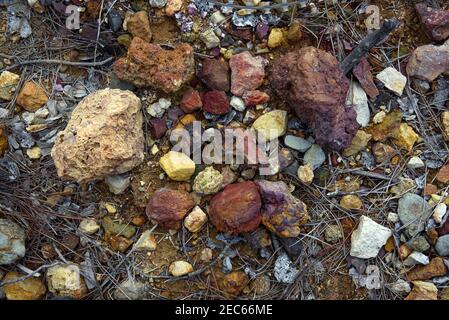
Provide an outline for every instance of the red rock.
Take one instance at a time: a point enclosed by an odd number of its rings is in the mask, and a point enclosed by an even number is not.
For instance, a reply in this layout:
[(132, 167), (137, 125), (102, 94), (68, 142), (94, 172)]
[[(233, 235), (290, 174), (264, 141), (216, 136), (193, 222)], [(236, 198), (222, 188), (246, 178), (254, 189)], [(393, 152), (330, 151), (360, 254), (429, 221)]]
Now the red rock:
[(189, 88), (184, 94), (180, 105), (181, 109), (186, 113), (191, 113), (202, 108), (202, 104), (201, 97), (198, 91), (191, 88)]
[(449, 39), (445, 44), (438, 46), (432, 44), (421, 46), (415, 49), (409, 59), (406, 68), (407, 73), (410, 77), (414, 77), (422, 80), (431, 81), (435, 80), (442, 73), (449, 71)]
[(435, 9), (430, 8), (424, 3), (417, 3), (415, 7), (421, 22), (424, 26), (427, 33), (433, 40), (438, 41), (443, 41), (449, 37), (449, 10)]
[(449, 181), (449, 164), (446, 164), (446, 165), (439, 169), (439, 170), (436, 176), (435, 175), (435, 179), (439, 182), (444, 183), (442, 184), (447, 184)]
[(366, 93), (371, 99), (375, 99), (379, 94), (379, 92), (373, 80), (371, 70), (371, 66), (366, 58), (362, 58), (358, 64), (354, 67), (352, 71), (355, 76)]
[(244, 232), (252, 232), (259, 226), (261, 219), (260, 211), (261, 207), (261, 199), (256, 184), (251, 181), (248, 181), (227, 185), (224, 190), (214, 196), (211, 200), (209, 206), (209, 215), (211, 223), (216, 227), (218, 231), (236, 235)]
[(271, 231), (282, 237), (295, 237), (299, 235), (300, 231), (300, 226), (307, 222), (309, 218), (307, 212), (307, 206), (301, 201), (292, 195), (290, 193), (286, 184), (281, 181), (274, 182), (266, 180), (258, 180), (256, 183), (259, 189), (263, 203), (262, 210), (262, 223)]
[(253, 91), (248, 91), (244, 93), (242, 97), (246, 106), (250, 106), (257, 105), (265, 103), (269, 101), (270, 97), (267, 93), (257, 90), (251, 90)]
[(346, 108), (345, 103), (349, 87), (348, 80), (343, 73), (336, 58), (329, 53), (313, 47), (305, 47), (282, 56), (274, 62), (270, 79), (271, 84), (281, 98), (285, 99), (295, 110), (298, 117), (309, 125), (314, 132), (316, 141), (319, 145), (335, 150), (340, 150), (348, 147), (357, 131), (356, 113), (353, 108)]
[(150, 129), (150, 133), (153, 139), (158, 139), (162, 138), (165, 134), (167, 130), (166, 121), (163, 119), (155, 118), (153, 118), (149, 120)]
[(203, 96), (203, 110), (210, 113), (220, 115), (228, 113), (230, 110), (230, 106), (226, 92), (222, 91), (213, 90), (213, 91), (206, 92)]
[(200, 72), (199, 77), (206, 86), (211, 90), (228, 91), (230, 87), (229, 82), (229, 68), (228, 64), (225, 60), (219, 59), (205, 59), (202, 63), (202, 67)]
[(194, 207), (194, 201), (190, 194), (184, 191), (173, 190), (166, 188), (161, 188), (154, 193), (146, 208), (146, 213), (149, 219), (151, 219), (162, 226), (171, 229), (177, 230), (180, 228), (182, 219), (188, 212), (188, 211)]
[(235, 38), (242, 40), (249, 41), (251, 41), (253, 37), (253, 33), (251, 29), (242, 29), (235, 27), (231, 22), (230, 24), (226, 24), (224, 27), (224, 30)]
[(231, 91), (234, 95), (241, 96), (247, 91), (255, 90), (263, 84), (265, 75), (264, 69), (267, 63), (266, 60), (259, 56), (254, 57), (247, 51), (243, 52), (232, 56), (230, 60), (231, 76)]
[(163, 50), (160, 46), (148, 43), (136, 36), (132, 41), (128, 50), (127, 56), (120, 59), (115, 62), (113, 69), (119, 79), (130, 82), (138, 87), (152, 87), (163, 91), (167, 93), (177, 92), (182, 86), (193, 78), (195, 63), (193, 53), (193, 48), (187, 44), (182, 44), (178, 46), (173, 50)]

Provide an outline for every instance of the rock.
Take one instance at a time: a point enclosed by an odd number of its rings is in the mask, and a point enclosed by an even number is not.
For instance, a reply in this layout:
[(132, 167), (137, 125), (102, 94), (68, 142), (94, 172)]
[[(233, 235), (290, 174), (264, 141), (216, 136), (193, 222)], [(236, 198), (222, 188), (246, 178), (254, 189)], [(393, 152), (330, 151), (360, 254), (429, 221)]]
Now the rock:
[(194, 200), (187, 192), (163, 188), (156, 191), (150, 200), (146, 208), (146, 213), (149, 219), (153, 220), (157, 223), (166, 228), (177, 230), (180, 228), (182, 219), (194, 205)]
[(362, 130), (358, 130), (349, 147), (343, 150), (343, 155), (346, 157), (357, 155), (360, 152), (366, 149), (367, 146), (369, 141), (371, 140), (372, 136), (373, 135), (369, 134)]
[(75, 264), (70, 263), (58, 265), (48, 268), (46, 273), (48, 289), (50, 292), (57, 296), (74, 298), (79, 299), (83, 298), (88, 292), (84, 279), (81, 275), (79, 266)]
[(345, 195), (341, 198), (340, 202), (340, 206), (345, 209), (350, 210), (358, 210), (362, 208), (363, 204), (361, 200), (357, 195), (353, 195), (349, 194), (350, 195)]
[(429, 7), (424, 3), (419, 3), (414, 6), (417, 12), (420, 19), (421, 24), (424, 26), (427, 33), (433, 40), (438, 41), (443, 41), (449, 37), (449, 11), (441, 9), (434, 9)]
[(150, 0), (149, 3), (151, 7), (156, 8), (161, 8), (165, 7), (166, 3), (167, 5), (167, 0)]
[(233, 296), (237, 296), (240, 295), (243, 290), (249, 282), (249, 280), (245, 272), (241, 271), (234, 271), (222, 277), (224, 278), (220, 280), (220, 289), (225, 292), (229, 295)]
[(213, 30), (213, 29), (210, 28), (204, 31), (205, 32), (200, 33), (200, 38), (206, 46), (207, 49), (211, 49), (220, 46), (220, 38), (218, 37), (217, 36)]
[(31, 148), (26, 150), (26, 153), (28, 157), (32, 160), (36, 160), (41, 158), (42, 154), (42, 150), (37, 146)]
[(260, 134), (261, 134), (269, 141), (273, 140), (285, 134), (287, 127), (287, 112), (283, 110), (276, 110), (265, 113), (258, 118), (256, 120), (253, 124), (253, 128)]
[(201, 250), (200, 256), (200, 260), (205, 263), (207, 263), (211, 261), (213, 257), (213, 253), (212, 249), (208, 248), (205, 248)]
[(410, 293), (405, 299), (406, 300), (437, 300), (438, 298), (438, 289), (433, 283), (421, 281), (413, 281), (413, 289)]
[(119, 79), (130, 82), (137, 87), (141, 88), (146, 87), (151, 87), (169, 93), (177, 92), (182, 86), (193, 78), (195, 63), (193, 53), (193, 48), (187, 44), (182, 44), (171, 50), (165, 50), (157, 45), (148, 43), (136, 36), (132, 41), (128, 50), (127, 56), (117, 60), (114, 64), (113, 69)]
[(446, 141), (449, 141), (449, 111), (445, 111), (441, 113), (441, 125), (443, 136)]
[(9, 144), (8, 142), (8, 138), (5, 125), (1, 124), (0, 125), (0, 159), (5, 154), (8, 149)]
[(280, 28), (272, 28), (268, 38), (268, 47), (273, 49), (274, 48), (281, 46), (285, 41), (284, 37), (284, 33), (282, 29)]
[(375, 141), (383, 141), (393, 136), (398, 129), (401, 124), (402, 114), (400, 111), (396, 110), (387, 114), (384, 118), (382, 122), (371, 126), (365, 129), (367, 133), (371, 134)]
[(185, 261), (176, 261), (172, 263), (171, 263), (169, 267), (169, 271), (173, 276), (178, 277), (186, 275), (189, 273), (193, 272), (193, 268), (191, 264)]
[(125, 48), (129, 48), (131, 44), (132, 40), (132, 39), (131, 35), (127, 34), (123, 34), (117, 37), (117, 42), (121, 45), (127, 47)]
[(309, 164), (305, 164), (307, 165), (299, 166), (298, 169), (297, 174), (300, 181), (306, 184), (311, 184), (314, 178), (314, 175), (312, 166)]
[(122, 223), (114, 220), (111, 217), (107, 216), (103, 219), (103, 227), (104, 229), (106, 234), (109, 234), (117, 236), (122, 236), (128, 239), (132, 238), (135, 234), (136, 233), (136, 229), (135, 227), (131, 225), (126, 223)]
[(216, 227), (218, 231), (233, 234), (237, 234), (245, 232), (252, 232), (259, 226), (261, 219), (260, 211), (261, 207), (261, 199), (256, 184), (252, 180), (228, 185), (221, 192), (217, 194), (210, 200), (208, 212), (211, 223)]
[(334, 244), (338, 242), (343, 238), (343, 234), (341, 229), (340, 226), (336, 225), (329, 225), (325, 230), (325, 240), (330, 243)]
[(27, 81), (22, 88), (17, 97), (17, 103), (21, 106), (27, 111), (32, 112), (36, 111), (43, 106), (48, 102), (48, 98), (46, 93), (43, 88), (39, 86), (32, 81)]
[[(46, 292), (46, 288), (44, 284), (40, 278), (30, 277), (24, 280), (10, 284), (6, 284), (4, 287), (6, 298), (9, 300), (41, 300), (44, 296)], [(13, 281), (25, 275), (15, 272), (11, 271), (1, 280), (5, 282)]]
[(242, 97), (244, 101), (246, 106), (250, 106), (261, 105), (266, 103), (269, 101), (270, 97), (267, 93), (257, 90), (252, 90), (250, 91), (246, 91), (243, 95)]
[(119, 31), (122, 26), (123, 21), (121, 16), (119, 12), (115, 10), (110, 10), (108, 15), (107, 16), (108, 23), (112, 31), (115, 32)]
[(345, 103), (349, 87), (348, 80), (344, 75), (336, 58), (329, 53), (313, 47), (306, 47), (286, 54), (276, 60), (273, 65), (270, 80), (271, 84), (279, 96), (286, 100), (295, 111), (298, 117), (313, 130), (317, 144), (337, 150), (348, 147), (357, 130), (356, 114), (355, 110), (346, 108)]
[(372, 148), (373, 153), (377, 163), (381, 163), (389, 160), (395, 155), (396, 151), (395, 149), (388, 145), (379, 142), (375, 144), (374, 144)]
[(157, 118), (161, 118), (164, 114), (166, 110), (170, 108), (171, 104), (171, 101), (164, 98), (160, 98), (157, 102), (150, 104), (147, 108), (147, 112), (153, 117)]
[(377, 74), (376, 78), (385, 85), (385, 87), (395, 93), (399, 96), (401, 96), (405, 87), (407, 80), (407, 78), (401, 73), (394, 68), (390, 67), (388, 67), (382, 71), (378, 74)]
[(432, 211), (428, 203), (424, 199), (417, 195), (411, 193), (407, 193), (399, 199), (398, 206), (398, 214), (401, 222), (405, 227), (408, 234), (412, 237), (424, 230), (426, 224), (432, 213)]
[(117, 195), (121, 194), (127, 189), (130, 184), (130, 177), (128, 176), (120, 175), (116, 175), (114, 176), (108, 176), (105, 178), (105, 182), (107, 185), (110, 192)]
[(387, 218), (388, 221), (392, 223), (397, 223), (399, 220), (399, 215), (398, 217), (397, 213), (393, 212), (389, 212)]
[(151, 230), (145, 230), (141, 235), (137, 241), (133, 246), (133, 251), (152, 251), (156, 250), (157, 246), (157, 241)]
[(402, 279), (398, 279), (396, 282), (390, 285), (389, 286), (390, 290), (397, 294), (403, 294), (408, 293), (411, 291), (411, 287), (409, 283)]
[(365, 259), (373, 258), (377, 256), (380, 250), (385, 244), (392, 234), (391, 230), (375, 222), (367, 216), (361, 216), (357, 229), (352, 233), (351, 238), (351, 246), (350, 255), (354, 257)]
[(226, 93), (223, 91), (212, 90), (214, 91), (209, 91), (204, 94), (202, 99), (203, 105), (203, 111), (218, 115), (222, 115), (228, 113), (230, 110), (230, 105)]
[(198, 206), (196, 206), (187, 216), (184, 221), (184, 225), (188, 231), (194, 233), (199, 231), (207, 221), (207, 216), (202, 209)]
[(231, 78), (231, 93), (237, 96), (242, 96), (247, 91), (255, 90), (263, 84), (265, 73), (264, 69), (267, 64), (266, 60), (259, 56), (253, 56), (247, 51), (234, 55), (230, 58)]
[(430, 247), (430, 245), (424, 236), (417, 236), (407, 242), (407, 246), (411, 249), (419, 252), (423, 252), (427, 251)]
[(150, 23), (148, 15), (146, 11), (139, 11), (125, 18), (124, 25), (124, 29), (130, 33), (133, 37), (137, 37), (147, 42), (151, 42), (152, 36), (152, 32), (150, 27)]
[(413, 128), (406, 123), (401, 123), (401, 124), (398, 129), (393, 134), (393, 141), (396, 145), (409, 151), (412, 150), (413, 147), (415, 143), (419, 138), (419, 136), (413, 129)]
[(447, 210), (447, 205), (444, 203), (438, 203), (434, 209), (432, 216), (435, 222), (439, 224), (442, 222)]
[(354, 108), (357, 115), (356, 120), (359, 125), (363, 127), (367, 126), (370, 121), (370, 110), (368, 104), (368, 99), (366, 94), (362, 87), (356, 82), (352, 81), (350, 84), (347, 98), (346, 102), (346, 106)]
[(0, 75), (0, 99), (2, 99), (8, 101), (12, 100), (13, 97), (18, 85), (20, 80), (20, 76), (14, 73), (7, 71), (3, 71)]
[(170, 151), (161, 158), (160, 157), (159, 163), (162, 168), (172, 180), (179, 181), (188, 181), (194, 173), (195, 169), (195, 164), (188, 156), (181, 152)]
[(0, 265), (8, 265), (13, 263), (19, 259), (25, 257), (25, 234), (23, 230), (20, 226), (13, 222), (9, 220), (5, 219), (0, 219)]
[(274, 270), (274, 274), (277, 281), (281, 283), (293, 283), (295, 280), (299, 272), (294, 266), (292, 262), (289, 258), (287, 254), (283, 253), (278, 256), (278, 257), (275, 263)]
[(176, 12), (180, 11), (182, 7), (183, 3), (183, 1), (181, 0), (167, 0), (167, 2), (165, 8), (165, 12), (167, 15), (168, 16), (174, 16)]
[(201, 109), (203, 105), (202, 102), (200, 95), (198, 91), (191, 88), (189, 88), (184, 92), (180, 106), (181, 109), (186, 113), (192, 113), (197, 110)]
[(157, 140), (158, 139), (162, 138), (165, 134), (167, 130), (166, 121), (163, 119), (155, 118), (148, 120), (149, 127), (149, 131), (152, 138)]
[(100, 227), (100, 226), (96, 220), (94, 219), (85, 219), (81, 221), (78, 227), (78, 230), (85, 234), (90, 235), (92, 235), (99, 231)]
[[(447, 269), (443, 260), (441, 257), (434, 257), (427, 265), (419, 266), (415, 268), (411, 271), (407, 273), (407, 277), (410, 281), (421, 280), (428, 280), (432, 278), (446, 275)], [(406, 259), (408, 259), (416, 252), (414, 252)]]
[(262, 222), (266, 228), (280, 237), (295, 237), (299, 235), (301, 230), (301, 226), (307, 222), (309, 218), (307, 211), (307, 206), (301, 201), (292, 195), (289, 190), (287, 185), (281, 181), (274, 182), (266, 180), (257, 180), (256, 183), (260, 192), (262, 200)]
[(425, 165), (423, 161), (417, 156), (413, 156), (415, 157), (410, 158), (408, 162), (407, 163), (407, 168), (413, 170), (419, 169), (425, 167)]
[(105, 234), (105, 239), (106, 241), (110, 246), (113, 251), (117, 251), (124, 254), (133, 243), (133, 240), (125, 238), (125, 237), (108, 233)]
[(230, 87), (229, 69), (229, 65), (225, 60), (219, 59), (204, 59), (202, 63), (202, 67), (199, 73), (199, 77), (202, 81), (208, 88), (212, 90), (225, 91), (229, 91)]
[(304, 163), (311, 165), (313, 169), (314, 170), (318, 168), (323, 164), (326, 159), (326, 156), (324, 152), (320, 146), (316, 144), (313, 144), (307, 151), (304, 155)]
[(117, 89), (103, 89), (91, 94), (83, 99), (73, 111), (65, 130), (59, 133), (51, 152), (59, 176), (64, 179), (74, 180), (80, 183), (104, 178), (105, 176), (121, 174), (132, 169), (144, 160), (144, 140), (142, 126), (143, 119), (140, 109), (141, 104), (139, 98), (129, 91), (124, 91)]
[(300, 152), (305, 152), (310, 148), (312, 144), (307, 140), (303, 139), (303, 138), (291, 135), (286, 135), (284, 139), (284, 143), (286, 147), (296, 150)]
[(245, 104), (242, 98), (235, 96), (233, 96), (230, 101), (230, 105), (236, 110), (240, 112), (244, 112), (246, 107), (245, 108)]
[(256, 25), (256, 34), (259, 39), (262, 40), (266, 38), (268, 34), (269, 28), (268, 24), (264, 23), (261, 22)]
[(431, 81), (435, 80), (439, 75), (449, 70), (449, 41), (442, 45), (436, 46), (431, 44), (418, 47), (414, 50), (409, 59), (406, 68), (407, 74), (411, 77), (415, 77), (422, 80)]
[(359, 82), (361, 86), (366, 93), (371, 99), (375, 99), (379, 94), (379, 92), (373, 80), (371, 72), (371, 66), (366, 58), (362, 58), (358, 64), (353, 68), (352, 72)]
[(217, 193), (222, 187), (223, 183), (223, 175), (217, 170), (215, 170), (211, 165), (202, 171), (195, 177), (193, 185), (193, 190), (198, 193), (206, 195), (213, 194)]
[(449, 256), (449, 233), (448, 235), (444, 235), (438, 238), (438, 239), (435, 245), (435, 249), (437, 253), (441, 256)]
[(141, 300), (146, 298), (151, 288), (150, 288), (149, 284), (131, 279), (127, 279), (120, 283), (114, 293), (114, 299), (119, 300)]
[(287, 33), (287, 38), (288, 42), (292, 43), (296, 43), (297, 42), (301, 39), (302, 35), (301, 26), (301, 22), (298, 20), (296, 19), (291, 22), (291, 23)]
[(410, 267), (414, 266), (418, 264), (423, 265), (428, 265), (429, 263), (429, 257), (421, 252), (415, 251), (411, 253), (403, 263), (404, 266)]
[(435, 179), (439, 182), (443, 184), (447, 184), (449, 181), (449, 164), (447, 164), (439, 169), (438, 173), (436, 174)]

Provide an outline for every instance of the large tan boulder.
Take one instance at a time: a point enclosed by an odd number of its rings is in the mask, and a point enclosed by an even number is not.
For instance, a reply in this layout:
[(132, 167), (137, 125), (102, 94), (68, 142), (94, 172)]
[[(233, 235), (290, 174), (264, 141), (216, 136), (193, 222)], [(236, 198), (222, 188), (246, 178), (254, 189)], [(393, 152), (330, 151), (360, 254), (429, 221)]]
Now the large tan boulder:
[(142, 128), (143, 117), (141, 111), (141, 103), (138, 97), (131, 92), (118, 89), (103, 89), (91, 94), (83, 99), (74, 110), (65, 130), (60, 133), (51, 152), (58, 174), (63, 179), (76, 181), (82, 183), (102, 178), (106, 176), (119, 174), (129, 171), (142, 162), (144, 158), (144, 138)]

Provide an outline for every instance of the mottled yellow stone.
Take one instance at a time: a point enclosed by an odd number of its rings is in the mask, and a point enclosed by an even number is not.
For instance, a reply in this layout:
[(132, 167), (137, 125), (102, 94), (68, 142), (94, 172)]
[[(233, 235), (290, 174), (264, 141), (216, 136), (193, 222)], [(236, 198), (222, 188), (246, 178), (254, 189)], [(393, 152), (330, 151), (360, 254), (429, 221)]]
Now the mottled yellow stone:
[(195, 169), (195, 164), (188, 156), (181, 152), (171, 151), (166, 154), (160, 159), (159, 163), (162, 168), (172, 180), (179, 181), (188, 181), (194, 173)]
[(276, 110), (269, 112), (262, 115), (258, 118), (256, 120), (253, 124), (253, 128), (259, 133), (263, 134), (266, 139), (270, 141), (275, 139), (285, 134), (287, 125), (287, 112), (283, 110)]
[(280, 28), (273, 28), (270, 33), (268, 39), (268, 45), (270, 48), (274, 48), (278, 47), (282, 45), (284, 41), (284, 34), (282, 29)]
[(342, 197), (340, 201), (340, 206), (348, 210), (354, 210), (361, 209), (363, 204), (362, 203), (361, 199), (358, 196), (354, 195), (346, 195)]
[(401, 123), (401, 124), (398, 129), (394, 131), (393, 137), (393, 141), (396, 145), (409, 151), (411, 150), (416, 142), (419, 138), (419, 136), (413, 129), (413, 128), (406, 123)]

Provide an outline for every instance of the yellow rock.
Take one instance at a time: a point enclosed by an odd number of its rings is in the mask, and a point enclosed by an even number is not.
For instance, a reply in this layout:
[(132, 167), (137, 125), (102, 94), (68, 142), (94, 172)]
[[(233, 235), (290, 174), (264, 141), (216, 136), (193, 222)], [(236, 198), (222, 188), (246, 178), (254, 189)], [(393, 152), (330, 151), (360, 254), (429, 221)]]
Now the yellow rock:
[(441, 125), (443, 132), (444, 139), (447, 141), (449, 141), (449, 111), (443, 111), (441, 115)]
[(282, 45), (284, 41), (284, 37), (283, 30), (280, 28), (273, 28), (270, 33), (268, 39), (268, 47), (273, 48), (274, 48), (278, 47)]
[(432, 283), (431, 282), (419, 281), (412, 281), (413, 285), (414, 285), (413, 289), (410, 293), (405, 299), (406, 300), (437, 300), (438, 298), (438, 290), (436, 286)]
[(191, 264), (185, 261), (174, 261), (169, 267), (169, 271), (172, 275), (176, 277), (185, 275), (193, 271), (193, 268)]
[(393, 137), (393, 141), (396, 145), (409, 151), (412, 149), (416, 141), (418, 140), (419, 136), (413, 129), (413, 128), (406, 123), (401, 123), (401, 124), (398, 129), (394, 132)]
[[(46, 292), (46, 288), (44, 284), (40, 278), (30, 277), (26, 279), (18, 282), (5, 285), (4, 288), (6, 296), (8, 300), (38, 300), (42, 299)], [(3, 281), (7, 282), (15, 280), (23, 276), (22, 274), (15, 272), (10, 272), (4, 277)]]
[(41, 150), (38, 146), (36, 146), (26, 150), (26, 152), (29, 158), (33, 160), (39, 159), (41, 156), (42, 155)]
[(343, 150), (343, 154), (345, 157), (355, 155), (365, 149), (369, 141), (371, 140), (372, 136), (373, 135), (369, 134), (362, 130), (358, 130), (349, 147)]
[(20, 76), (11, 72), (7, 71), (3, 71), (0, 75), (0, 99), (10, 101), (12, 98), (19, 82), (20, 80)]
[(159, 163), (162, 168), (172, 180), (179, 181), (186, 181), (190, 179), (195, 170), (195, 164), (188, 156), (181, 152), (170, 151), (160, 159)]
[(309, 164), (305, 164), (307, 165), (301, 166), (299, 167), (297, 172), (299, 180), (306, 184), (310, 184), (313, 181), (314, 175), (312, 166)]
[(346, 195), (342, 197), (340, 201), (340, 206), (348, 210), (354, 210), (361, 209), (363, 204), (362, 203), (361, 199), (358, 196), (354, 195)]
[(47, 278), (47, 282), (49, 291), (58, 296), (65, 296), (72, 297), (78, 299), (82, 298), (87, 294), (88, 290), (86, 286), (85, 281), (80, 272), (80, 269), (78, 265), (70, 263), (62, 265), (58, 265), (48, 268), (46, 274)]
[(258, 118), (256, 120), (253, 124), (253, 128), (259, 133), (260, 133), (270, 141), (275, 139), (285, 134), (287, 125), (287, 112), (283, 110), (275, 110), (270, 112), (269, 112), (262, 115)]

